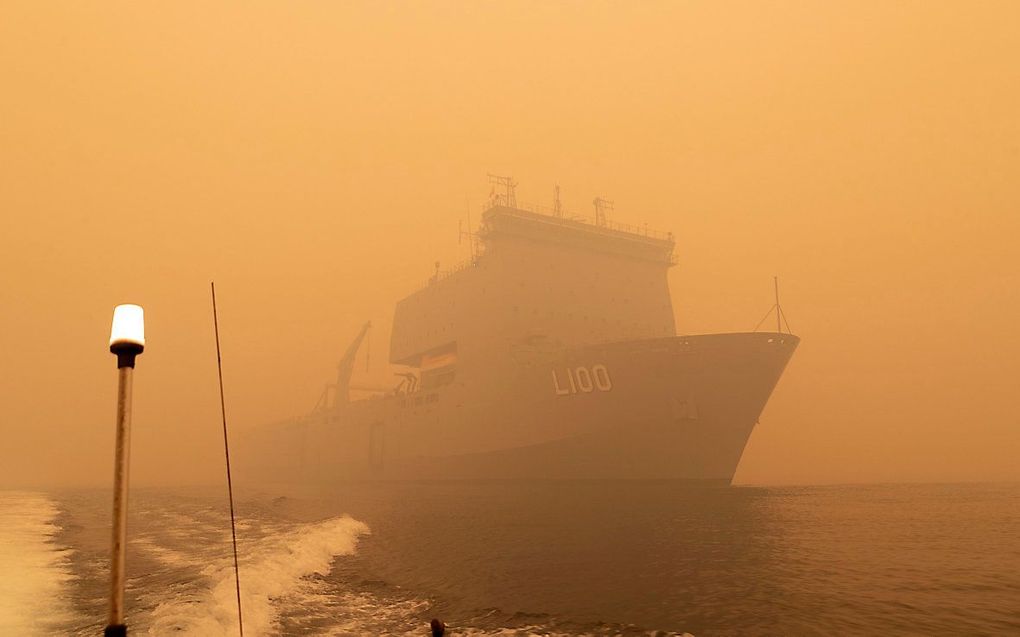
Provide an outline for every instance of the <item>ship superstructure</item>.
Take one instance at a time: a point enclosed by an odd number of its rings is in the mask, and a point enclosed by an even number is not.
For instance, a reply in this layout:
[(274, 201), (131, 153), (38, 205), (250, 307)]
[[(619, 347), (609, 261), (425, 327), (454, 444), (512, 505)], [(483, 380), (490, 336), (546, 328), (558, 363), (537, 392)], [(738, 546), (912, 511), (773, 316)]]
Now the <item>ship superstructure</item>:
[(332, 480), (347, 479), (665, 478), (730, 482), (750, 433), (800, 339), (785, 332), (677, 336), (666, 272), (676, 263), (673, 235), (611, 223), (605, 212), (609, 202), (597, 198), (595, 222), (564, 216), (558, 203), (548, 212), (518, 208), (509, 179), (505, 194), (494, 197), (483, 214), (473, 259), (450, 272), (437, 272), (423, 287), (396, 303), (390, 346), (390, 362), (406, 370), (395, 389), (361, 400), (349, 400), (351, 364), (368, 325), (342, 359), (334, 390), (313, 413), (295, 422), (265, 428), (248, 443), (253, 464), (278, 479)]

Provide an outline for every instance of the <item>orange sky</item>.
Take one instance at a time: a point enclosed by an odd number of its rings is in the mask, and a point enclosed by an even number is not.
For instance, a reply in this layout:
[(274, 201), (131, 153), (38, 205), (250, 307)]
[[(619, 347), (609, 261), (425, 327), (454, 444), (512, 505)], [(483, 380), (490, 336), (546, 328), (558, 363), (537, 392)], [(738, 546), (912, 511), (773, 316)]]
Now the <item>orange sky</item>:
[(670, 274), (679, 332), (749, 331), (772, 304), (771, 276), (780, 275), (786, 316), (803, 341), (749, 443), (735, 480), (746, 483), (1020, 479), (1020, 419), (1015, 399), (1020, 364), (1020, 4), (944, 2), (430, 3), (4, 3), (0, 7), (0, 424), (0, 486), (110, 482), (116, 373), (106, 342), (113, 305), (126, 301), (145, 305), (149, 346), (139, 363), (135, 391), (133, 478), (136, 484), (217, 481), (222, 461), (208, 282), (218, 284), (229, 416), (236, 429), (299, 414), (313, 405), (344, 347), (364, 320), (374, 320), (372, 375), (381, 379), (393, 303), (428, 276), (436, 259), (450, 265), (467, 255), (457, 243), (457, 224), (488, 195), (486, 172), (514, 175), (520, 200), (548, 204), (558, 182), (567, 207), (587, 214), (596, 194), (616, 200), (615, 220), (675, 231), (680, 264)]

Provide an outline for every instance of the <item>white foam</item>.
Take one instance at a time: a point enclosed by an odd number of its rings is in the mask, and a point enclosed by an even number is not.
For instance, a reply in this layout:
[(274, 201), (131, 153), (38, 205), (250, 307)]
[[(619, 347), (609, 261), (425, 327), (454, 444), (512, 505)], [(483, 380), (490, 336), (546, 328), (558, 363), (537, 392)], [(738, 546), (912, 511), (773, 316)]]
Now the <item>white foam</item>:
[[(356, 635), (415, 635), (419, 637), (429, 634), (421, 619), (423, 612), (429, 608), (428, 600), (413, 598), (381, 600), (369, 593), (342, 592), (335, 601), (336, 610), (331, 618), (332, 626), (323, 634), (333, 637)], [(397, 630), (389, 631), (379, 628), (383, 626), (406, 626), (407, 630)]]
[(52, 539), (60, 529), (54, 522), (59, 514), (57, 505), (44, 494), (25, 492), (0, 492), (0, 612), (0, 634), (9, 635), (57, 634), (74, 616), (67, 594), (69, 583), (73, 578), (69, 562), (71, 551), (56, 545)]
[[(315, 585), (307, 578), (314, 574), (327, 575), (336, 556), (353, 554), (360, 536), (370, 532), (366, 524), (346, 516), (303, 526), (280, 533), (268, 533), (258, 540), (241, 542), (239, 547), (241, 594), (245, 636), (256, 636), (274, 632), (281, 608)], [(218, 560), (201, 570), (208, 585), (192, 594), (177, 592), (173, 598), (157, 605), (148, 622), (150, 635), (163, 635), (176, 632), (214, 636), (238, 635), (236, 594), (232, 558)]]
[(129, 541), (132, 545), (141, 550), (148, 552), (165, 565), (175, 567), (184, 567), (188, 566), (201, 567), (207, 563), (198, 556), (191, 556), (179, 551), (174, 550), (157, 544), (152, 537), (142, 537), (129, 539)]

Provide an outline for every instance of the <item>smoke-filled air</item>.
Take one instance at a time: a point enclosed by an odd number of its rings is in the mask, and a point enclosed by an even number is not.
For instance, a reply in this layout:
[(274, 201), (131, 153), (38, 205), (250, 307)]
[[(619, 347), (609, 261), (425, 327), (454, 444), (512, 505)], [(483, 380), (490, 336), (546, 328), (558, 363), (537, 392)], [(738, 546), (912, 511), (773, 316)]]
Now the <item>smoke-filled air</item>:
[[(225, 6), (49, 5), (15, 2), (0, 8), (2, 99), (0, 387), (3, 395), (0, 483), (13, 486), (106, 484), (110, 481), (116, 372), (106, 348), (113, 305), (130, 302), (145, 306), (147, 343), (135, 380), (132, 474), (135, 484), (194, 484), (222, 479), (222, 447), (209, 283), (217, 282), (228, 422), (235, 433), (311, 413), (364, 322), (373, 324), (357, 353), (350, 382), (368, 387), (397, 386), (389, 350), (396, 303), (479, 251), (483, 211), (505, 191), (488, 174), (513, 177), (518, 205), (595, 218), (594, 198), (612, 201), (609, 221), (673, 234), (676, 264), (665, 275), (677, 335), (752, 331), (774, 304), (774, 275), (790, 330), (803, 339), (754, 428), (733, 479), (738, 483), (1014, 480), (1020, 439), (1013, 394), (1020, 372), (1017, 236), (1020, 156), (1017, 9), (1012, 3), (836, 6), (749, 3), (555, 4), (351, 4)], [(580, 301), (566, 294), (545, 310), (569, 314)], [(485, 292), (493, 299), (517, 292), (506, 279)], [(758, 330), (776, 331), (773, 314)]]
[(362, 635), (510, 637), (1019, 634), (1020, 419), (1020, 2), (507, 1), (58, 3), (6, 0), (0, 11), (0, 635)]

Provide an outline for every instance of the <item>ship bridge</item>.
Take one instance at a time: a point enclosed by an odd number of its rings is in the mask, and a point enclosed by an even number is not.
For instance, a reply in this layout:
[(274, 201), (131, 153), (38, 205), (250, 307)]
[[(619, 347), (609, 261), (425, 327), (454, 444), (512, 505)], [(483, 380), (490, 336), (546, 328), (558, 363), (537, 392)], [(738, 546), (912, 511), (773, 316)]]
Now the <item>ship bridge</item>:
[(478, 235), (482, 242), (482, 253), (468, 265), (445, 276), (435, 276), (430, 283), (397, 303), (391, 340), (391, 363), (420, 367), (442, 361), (444, 374), (461, 365), (488, 362), (506, 353), (511, 346), (527, 343), (560, 347), (675, 335), (675, 321), (666, 278), (668, 268), (675, 264), (673, 235), (609, 222), (602, 217), (597, 223), (503, 205), (494, 205), (484, 212)]
[(580, 250), (586, 252), (598, 252), (660, 263), (667, 266), (675, 265), (674, 249), (675, 245), (672, 233), (655, 231), (647, 228), (618, 223), (604, 219), (594, 222), (582, 217), (566, 217), (543, 213), (538, 210), (525, 210), (495, 205), (483, 214), (483, 224), (479, 234), (484, 241), (512, 238), (555, 244), (566, 250)]

